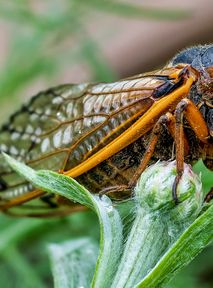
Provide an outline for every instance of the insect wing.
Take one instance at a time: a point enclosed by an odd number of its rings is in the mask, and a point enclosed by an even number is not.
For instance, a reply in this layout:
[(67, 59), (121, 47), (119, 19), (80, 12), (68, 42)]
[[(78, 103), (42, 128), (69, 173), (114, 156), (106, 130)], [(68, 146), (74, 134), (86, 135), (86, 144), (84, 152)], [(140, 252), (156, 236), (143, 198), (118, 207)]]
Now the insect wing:
[[(62, 85), (58, 87), (50, 89), (37, 95), (26, 105), (11, 117), (8, 123), (3, 126), (0, 132), (0, 150), (25, 163), (36, 169), (48, 169), (56, 171), (65, 171), (74, 167), (88, 158), (118, 136), (151, 107), (155, 100), (152, 96), (171, 81), (169, 76), (177, 71), (174, 67), (149, 74), (143, 74), (116, 82), (112, 83)], [(6, 201), (28, 192), (32, 188), (28, 183), (24, 183), (20, 177), (13, 173), (0, 156), (0, 189), (1, 199)]]

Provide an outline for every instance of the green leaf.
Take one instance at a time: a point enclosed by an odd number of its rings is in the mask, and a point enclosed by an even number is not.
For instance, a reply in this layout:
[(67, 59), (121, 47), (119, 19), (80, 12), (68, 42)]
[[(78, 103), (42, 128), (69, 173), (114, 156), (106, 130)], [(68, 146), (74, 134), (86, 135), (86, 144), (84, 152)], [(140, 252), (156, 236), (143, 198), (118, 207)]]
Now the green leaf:
[(39, 287), (40, 288), (45, 288), (45, 286), (36, 271), (30, 267), (29, 263), (17, 249), (13, 246), (12, 246), (9, 250), (3, 251), (2, 256), (5, 260), (9, 262), (9, 264), (13, 269), (18, 274), (22, 277), (22, 285), (29, 288)]
[(64, 288), (89, 287), (91, 282), (94, 271), (98, 253), (98, 246), (90, 239), (83, 239), (79, 239), (68, 241), (58, 244), (51, 244), (48, 246), (50, 255), (54, 280), (54, 287), (57, 288), (63, 287)]
[(49, 171), (42, 170), (38, 171), (35, 171), (31, 168), (15, 160), (4, 153), (3, 155), (10, 166), (34, 185), (42, 190), (60, 195), (70, 200), (84, 205), (94, 210), (98, 215), (100, 226), (100, 250), (99, 254), (92, 286), (97, 288), (102, 287), (109, 287), (116, 269), (121, 252), (123, 239), (122, 236), (122, 223), (118, 211), (113, 207), (110, 199), (105, 196), (100, 199), (100, 197), (92, 194), (77, 182), (73, 179), (64, 175)]
[(199, 217), (194, 222), (180, 237), (177, 241), (161, 259), (154, 268), (136, 287), (141, 288), (147, 288), (164, 287), (174, 276), (178, 272), (186, 265), (192, 261), (196, 255), (202, 251), (213, 239), (213, 225), (212, 227), (213, 219), (213, 204), (208, 210)]
[(36, 220), (32, 222), (30, 219), (22, 219), (22, 221), (21, 221), (17, 219), (13, 219), (13, 224), (9, 225), (7, 223), (7, 227), (3, 227), (1, 231), (0, 246), (0, 252), (1, 254), (4, 250), (8, 249), (16, 243), (21, 239), (23, 239), (27, 234), (36, 229), (46, 224), (45, 222), (39, 219), (34, 219)]
[(208, 193), (210, 190), (213, 184), (212, 183), (213, 175), (213, 171), (209, 170), (204, 164), (202, 160), (199, 160), (193, 167), (193, 169), (197, 174), (201, 174), (201, 177), (205, 193)]

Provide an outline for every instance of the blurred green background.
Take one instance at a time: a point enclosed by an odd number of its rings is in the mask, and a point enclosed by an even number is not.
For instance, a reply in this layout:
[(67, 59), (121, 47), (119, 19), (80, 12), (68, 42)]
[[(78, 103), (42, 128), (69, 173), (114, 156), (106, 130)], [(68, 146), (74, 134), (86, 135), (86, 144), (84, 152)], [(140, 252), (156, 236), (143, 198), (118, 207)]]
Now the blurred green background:
[[(0, 98), (1, 112), (0, 123), (3, 123), (11, 112), (16, 110), (20, 105), (40, 90), (66, 82), (99, 81), (109, 81), (159, 67), (164, 64), (179, 50), (189, 45), (207, 43), (212, 42), (212, 16), (213, 6), (211, 1), (171, 1), (146, 1), (68, 0), (36, 1), (19, 0), (15, 1), (0, 1)], [(52, 277), (46, 248), (48, 243), (54, 243), (82, 236), (90, 236), (98, 240), (98, 223), (94, 214), (88, 211), (60, 219), (15, 219), (0, 214), (0, 273), (1, 285), (5, 287), (53, 287)], [(213, 266), (212, 262), (213, 248), (209, 247), (176, 277), (168, 287), (213, 287)], [(199, 163), (196, 167), (196, 171), (203, 171), (203, 179), (208, 187), (211, 180), (211, 174)]]

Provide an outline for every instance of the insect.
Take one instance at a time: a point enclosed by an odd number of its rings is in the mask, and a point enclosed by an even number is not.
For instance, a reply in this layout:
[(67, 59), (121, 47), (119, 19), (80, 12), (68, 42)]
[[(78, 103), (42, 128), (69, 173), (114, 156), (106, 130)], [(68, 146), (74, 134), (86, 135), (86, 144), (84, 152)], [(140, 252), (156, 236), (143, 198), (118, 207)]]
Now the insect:
[[(147, 73), (134, 76), (112, 83), (82, 84), (68, 84), (49, 89), (35, 96), (17, 112), (11, 116), (8, 122), (0, 129), (0, 150), (25, 163), (36, 169), (50, 169), (73, 177), (92, 192), (97, 193), (128, 191), (134, 186), (139, 176), (148, 165), (158, 160), (171, 160), (175, 146), (175, 151), (177, 167), (177, 175), (173, 188), (173, 198), (177, 202), (176, 188), (183, 171), (183, 165), (184, 161), (191, 163), (201, 158), (209, 169), (213, 170), (213, 45), (191, 47), (178, 54), (162, 69)], [(10, 212), (12, 208), (21, 208), (22, 214), (32, 215), (60, 215), (62, 206), (68, 205), (70, 210), (77, 209), (71, 202), (62, 205), (63, 199), (54, 196), (35, 189), (9, 168), (2, 158), (0, 158), (0, 209), (5, 212)], [(52, 206), (52, 210), (60, 212), (49, 212)]]

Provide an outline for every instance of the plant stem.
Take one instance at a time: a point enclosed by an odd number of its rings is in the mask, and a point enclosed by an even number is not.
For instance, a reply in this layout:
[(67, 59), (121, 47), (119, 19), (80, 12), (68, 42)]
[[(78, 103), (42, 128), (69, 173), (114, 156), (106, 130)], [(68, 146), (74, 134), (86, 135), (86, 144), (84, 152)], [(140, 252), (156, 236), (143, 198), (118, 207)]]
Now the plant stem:
[(143, 209), (139, 208), (137, 214), (134, 224), (129, 235), (121, 261), (117, 272), (113, 282), (112, 287), (133, 287), (139, 280), (143, 278), (156, 263), (165, 250), (168, 246), (171, 241), (171, 237), (169, 236), (167, 222), (166, 224), (163, 216), (158, 212), (151, 213), (146, 215)]

